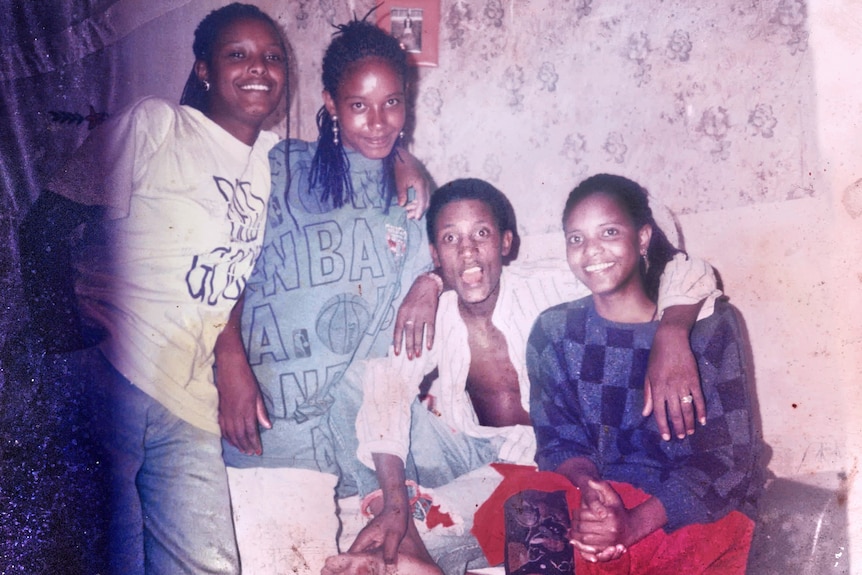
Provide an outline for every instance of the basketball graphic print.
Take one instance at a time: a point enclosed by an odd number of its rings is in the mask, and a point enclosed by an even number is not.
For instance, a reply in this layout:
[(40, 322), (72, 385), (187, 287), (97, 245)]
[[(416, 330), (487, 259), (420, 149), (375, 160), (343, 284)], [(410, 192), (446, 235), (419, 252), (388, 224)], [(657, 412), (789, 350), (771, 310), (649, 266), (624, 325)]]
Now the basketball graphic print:
[(332, 298), (325, 303), (316, 321), (316, 329), (319, 339), (333, 352), (339, 354), (348, 354), (354, 351), (369, 323), (371, 316), (366, 303), (362, 298), (356, 295), (347, 293), (338, 295)]

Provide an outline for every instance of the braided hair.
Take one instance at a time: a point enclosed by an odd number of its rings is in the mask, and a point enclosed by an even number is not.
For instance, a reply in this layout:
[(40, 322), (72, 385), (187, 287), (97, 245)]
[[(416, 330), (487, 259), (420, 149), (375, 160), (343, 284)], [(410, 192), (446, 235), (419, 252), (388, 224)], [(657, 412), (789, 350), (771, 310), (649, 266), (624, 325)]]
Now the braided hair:
[(649, 206), (649, 195), (646, 189), (634, 181), (618, 175), (598, 174), (584, 180), (570, 192), (564, 210), (562, 220), (564, 226), (569, 215), (581, 201), (595, 194), (603, 194), (614, 200), (618, 205), (631, 219), (637, 230), (648, 224), (652, 227), (652, 233), (646, 256), (646, 262), (643, 257), (639, 261), (639, 270), (646, 294), (652, 302), (657, 302), (660, 280), (666, 265), (676, 254), (685, 252), (676, 248), (657, 224)]
[[(272, 26), (281, 42), (281, 47), (284, 53), (288, 54), (282, 33), (279, 27), (272, 18), (256, 6), (238, 3), (232, 3), (209, 13), (198, 25), (194, 33), (193, 51), (196, 61), (205, 61), (208, 66), (212, 66), (212, 57), (219, 35), (229, 26), (238, 20), (250, 19), (264, 22)], [(209, 112), (209, 95), (198, 77), (194, 64), (184, 87), (180, 103), (197, 109), (205, 114)]]
[[(367, 20), (373, 9), (362, 20), (356, 19), (336, 26), (337, 30), (324, 55), (322, 79), (324, 89), (335, 99), (338, 95), (342, 82), (354, 63), (366, 58), (378, 58), (389, 64), (397, 75), (401, 77), (406, 85), (409, 71), (407, 56), (397, 39)], [(318, 186), (321, 190), (321, 200), (331, 202), (333, 207), (338, 208), (352, 200), (354, 192), (350, 172), (349, 160), (341, 142), (336, 143), (333, 134), (334, 120), (323, 105), (317, 113), (318, 143), (309, 174), (309, 184), (312, 189)], [(397, 155), (397, 146), (393, 148), (383, 161), (384, 170), (383, 195), (385, 210), (390, 205), (395, 192), (394, 166)]]

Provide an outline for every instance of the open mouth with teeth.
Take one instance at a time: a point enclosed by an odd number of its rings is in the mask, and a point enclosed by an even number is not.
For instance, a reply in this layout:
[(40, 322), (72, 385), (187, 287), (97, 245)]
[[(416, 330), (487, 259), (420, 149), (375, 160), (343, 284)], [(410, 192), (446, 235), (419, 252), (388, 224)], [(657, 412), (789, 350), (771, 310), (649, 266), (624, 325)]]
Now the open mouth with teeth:
[(255, 83), (256, 84), (248, 84), (240, 86), (240, 89), (244, 91), (261, 92), (268, 92), (272, 90), (272, 87), (268, 85)]
[(475, 265), (465, 269), (461, 274), (461, 277), (464, 282), (470, 284), (475, 284), (481, 281), (483, 274), (483, 269), (479, 266)]
[(605, 270), (613, 266), (615, 264), (612, 262), (608, 262), (604, 263), (592, 264), (584, 267), (584, 270), (589, 273), (597, 273)]

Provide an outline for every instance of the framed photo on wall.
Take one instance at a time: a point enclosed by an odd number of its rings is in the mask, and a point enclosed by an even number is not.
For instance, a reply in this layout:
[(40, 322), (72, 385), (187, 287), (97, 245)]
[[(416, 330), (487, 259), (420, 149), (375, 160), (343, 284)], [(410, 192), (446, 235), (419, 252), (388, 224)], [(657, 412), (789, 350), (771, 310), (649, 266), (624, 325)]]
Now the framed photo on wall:
[(384, 0), (377, 11), (378, 17), (377, 24), (398, 39), (407, 52), (410, 63), (417, 66), (438, 66), (438, 60), (440, 21), (440, 0)]

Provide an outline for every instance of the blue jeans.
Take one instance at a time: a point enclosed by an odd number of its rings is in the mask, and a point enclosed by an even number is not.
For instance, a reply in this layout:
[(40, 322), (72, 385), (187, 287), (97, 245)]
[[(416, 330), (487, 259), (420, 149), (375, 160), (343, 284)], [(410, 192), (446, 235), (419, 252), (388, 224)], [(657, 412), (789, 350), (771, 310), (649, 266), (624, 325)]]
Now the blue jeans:
[(218, 436), (195, 427), (178, 418), (116, 371), (98, 350), (92, 349), (82, 353), (82, 365), (89, 380), (91, 408), (98, 419), (96, 432), (105, 451), (110, 478), (110, 537), (109, 546), (111, 574), (239, 573), (239, 561), (232, 519), (226, 471), (221, 456), (221, 442)]

